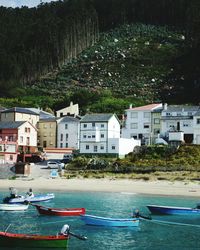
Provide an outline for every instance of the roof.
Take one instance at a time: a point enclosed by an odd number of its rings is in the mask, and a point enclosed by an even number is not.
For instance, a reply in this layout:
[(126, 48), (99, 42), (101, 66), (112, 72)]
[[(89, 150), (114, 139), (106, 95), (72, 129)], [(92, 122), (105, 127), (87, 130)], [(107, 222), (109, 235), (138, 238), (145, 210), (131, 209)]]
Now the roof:
[(39, 115), (39, 114), (35, 112), (28, 108), (14, 107), (13, 108), (7, 109), (1, 112), (2, 113), (14, 113), (12, 112), (18, 113), (22, 113), (35, 115)]
[(76, 117), (67, 116), (65, 116), (58, 119), (59, 124), (60, 123), (73, 122), (77, 122), (77, 123), (81, 120), (76, 118)]
[(158, 108), (162, 107), (162, 103), (152, 103), (154, 104), (150, 104), (143, 106), (132, 108), (126, 109), (128, 110), (131, 111), (129, 110), (134, 111), (151, 111), (157, 108)]
[(184, 111), (188, 112), (188, 111), (192, 112), (192, 111), (194, 112), (199, 110), (200, 108), (199, 106), (195, 106), (183, 105), (168, 105), (166, 110), (162, 110), (168, 112), (184, 112)]
[[(117, 115), (108, 113), (106, 114), (100, 113), (98, 114), (86, 114), (81, 120), (81, 122), (105, 122), (109, 121), (109, 120), (113, 115), (115, 116)], [(117, 116), (116, 118), (118, 119)]]
[(19, 127), (23, 124), (27, 122), (25, 121), (9, 121), (5, 122), (0, 122), (0, 129), (15, 129)]

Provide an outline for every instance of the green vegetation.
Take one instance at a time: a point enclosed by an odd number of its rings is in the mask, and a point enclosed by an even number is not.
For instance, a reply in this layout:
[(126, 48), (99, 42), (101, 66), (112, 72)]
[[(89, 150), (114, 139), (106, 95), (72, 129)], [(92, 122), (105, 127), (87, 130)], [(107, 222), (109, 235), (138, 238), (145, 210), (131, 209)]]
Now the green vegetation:
[(168, 180), (172, 181), (185, 180), (200, 180), (200, 146), (184, 145), (178, 149), (166, 146), (145, 146), (135, 152), (129, 154), (126, 158), (122, 159), (99, 157), (87, 158), (83, 156), (80, 156), (74, 159), (71, 163), (66, 166), (66, 171), (65, 176), (68, 178), (80, 177), (89, 178), (107, 178), (114, 179), (119, 178), (151, 180)]

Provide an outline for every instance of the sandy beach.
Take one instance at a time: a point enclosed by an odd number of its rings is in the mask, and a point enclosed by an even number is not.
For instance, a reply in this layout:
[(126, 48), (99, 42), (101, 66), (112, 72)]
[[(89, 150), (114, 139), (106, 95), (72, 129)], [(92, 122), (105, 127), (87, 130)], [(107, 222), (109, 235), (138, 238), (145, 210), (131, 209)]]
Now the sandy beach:
[(200, 185), (196, 182), (192, 182), (188, 183), (184, 182), (178, 182), (156, 181), (128, 180), (93, 179), (61, 179), (63, 178), (53, 179), (43, 178), (31, 179), (23, 178), (25, 179), (9, 180), (0, 180), (0, 191), (6, 191), (10, 187), (14, 187), (21, 191), (26, 191), (30, 187), (37, 191), (73, 191), (96, 192), (121, 192), (128, 193), (145, 194), (152, 195), (185, 196), (189, 196), (200, 197)]

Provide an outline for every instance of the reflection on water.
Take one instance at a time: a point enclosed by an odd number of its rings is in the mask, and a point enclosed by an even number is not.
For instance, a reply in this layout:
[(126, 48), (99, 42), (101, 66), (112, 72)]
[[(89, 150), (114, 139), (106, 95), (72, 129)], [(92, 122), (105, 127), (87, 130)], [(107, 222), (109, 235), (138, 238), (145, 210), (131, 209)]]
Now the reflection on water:
[[(22, 247), (24, 248), (20, 247), (13, 247), (15, 248), (11, 247), (12, 248), (8, 247), (2, 247), (4, 248), (0, 247), (0, 250), (44, 250), (44, 248), (30, 248)], [(45, 249), (52, 250), (65, 250), (68, 248), (47, 248)]]

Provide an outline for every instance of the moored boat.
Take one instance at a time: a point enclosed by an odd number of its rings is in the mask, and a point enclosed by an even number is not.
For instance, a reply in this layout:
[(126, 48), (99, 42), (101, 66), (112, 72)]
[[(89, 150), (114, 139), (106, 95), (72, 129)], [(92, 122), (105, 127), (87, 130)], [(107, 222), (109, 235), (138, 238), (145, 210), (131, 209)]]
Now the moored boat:
[(40, 235), (24, 234), (20, 234), (4, 232), (0, 232), (0, 246), (3, 247), (19, 247), (23, 248), (23, 247), (36, 249), (34, 248), (50, 248), (48, 249), (55, 248), (63, 248), (67, 249), (67, 245), (69, 237), (69, 234), (53, 235)]
[(29, 204), (7, 204), (3, 203), (5, 204), (0, 204), (0, 211), (23, 211), (28, 209), (29, 205)]
[[(13, 188), (10, 188), (10, 196), (5, 197), (3, 200), (4, 203), (16, 204), (19, 203), (29, 202), (33, 203), (34, 202), (38, 202), (47, 201), (52, 199), (56, 197), (55, 196), (53, 193), (41, 194), (35, 195), (32, 191), (32, 189), (31, 188), (28, 193), (27, 191), (27, 194), (23, 196), (24, 195), (19, 195), (17, 194), (17, 190)], [(31, 190), (31, 193), (30, 191)]]
[(37, 205), (35, 204), (31, 204), (36, 207), (37, 211), (41, 214), (45, 215), (62, 216), (77, 216), (85, 214), (85, 208), (53, 208)]
[(102, 217), (91, 215), (81, 215), (81, 220), (82, 220), (88, 225), (102, 226), (117, 227), (135, 227), (139, 226), (139, 219), (135, 218), (116, 218)]
[(152, 205), (147, 205), (147, 207), (150, 211), (153, 214), (157, 214), (174, 215), (188, 215), (186, 214), (192, 215), (190, 214), (196, 215), (200, 214), (200, 209), (198, 207), (194, 208), (184, 207), (168, 206)]

